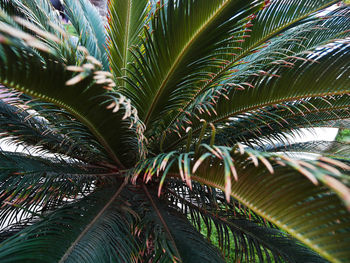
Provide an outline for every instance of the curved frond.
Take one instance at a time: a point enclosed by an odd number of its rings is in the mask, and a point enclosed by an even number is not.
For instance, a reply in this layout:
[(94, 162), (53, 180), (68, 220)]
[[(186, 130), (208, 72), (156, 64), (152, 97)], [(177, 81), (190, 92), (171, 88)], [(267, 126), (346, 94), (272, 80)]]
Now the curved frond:
[(127, 75), (126, 70), (128, 67), (130, 70), (130, 64), (133, 60), (130, 49), (140, 43), (140, 36), (145, 25), (146, 21), (147, 12), (149, 8), (149, 4), (147, 0), (111, 0), (109, 3), (109, 12), (108, 21), (109, 25), (108, 30), (109, 42), (108, 46), (109, 50), (109, 56), (111, 63), (111, 69), (120, 86), (125, 85), (120, 80)]
[(45, 159), (40, 157), (36, 157), (21, 153), (1, 152), (0, 157), (0, 198), (2, 205), (0, 212), (1, 217), (0, 224), (2, 225), (11, 220), (19, 220), (26, 216), (36, 215), (49, 208), (58, 206), (68, 199), (75, 198), (79, 195), (90, 192), (97, 177), (103, 178), (103, 174), (110, 173), (105, 169), (90, 166), (79, 162), (67, 161), (57, 158)]
[(349, 143), (345, 143), (334, 141), (308, 141), (310, 142), (305, 142), (283, 145), (277, 145), (273, 147), (266, 148), (265, 150), (271, 152), (279, 152), (304, 153), (321, 154), (332, 158), (346, 160), (350, 160), (350, 147)]
[[(188, 98), (182, 111), (172, 114), (168, 127), (172, 127), (174, 123), (178, 126), (180, 121), (186, 118), (185, 113), (191, 115), (195, 115), (199, 112), (208, 110), (215, 113), (212, 109), (218, 97), (223, 96), (227, 93), (227, 89), (235, 89), (240, 90), (249, 89), (250, 82), (246, 80), (238, 82), (235, 78), (249, 74), (258, 74), (261, 66), (269, 62), (279, 63), (283, 66), (291, 66), (287, 63), (283, 65), (285, 57), (311, 49), (338, 38), (345, 38), (349, 35), (348, 26), (349, 23), (348, 8), (341, 8), (324, 17), (317, 17), (303, 19), (303, 13), (297, 13), (289, 12), (288, 9), (299, 8), (310, 11), (312, 8), (316, 8), (319, 3), (314, 2), (314, 6), (307, 7), (295, 4), (289, 4), (278, 10), (284, 15), (279, 16), (269, 16), (270, 19), (285, 20), (275, 32), (273, 27), (278, 25), (271, 24), (271, 28), (265, 27), (263, 23), (258, 27), (267, 31), (265, 38), (261, 39), (257, 36), (264, 32), (252, 30), (255, 24), (261, 22), (254, 20), (264, 19), (268, 19), (264, 16), (260, 17), (260, 14), (268, 11), (272, 6), (258, 13), (258, 18), (252, 15), (250, 22), (246, 25), (245, 40), (235, 52), (234, 60), (230, 62), (231, 60), (224, 61), (217, 74), (213, 74), (210, 80), (204, 83), (192, 97)], [(251, 41), (259, 41), (256, 47)], [(274, 1), (273, 5), (279, 5), (278, 1)], [(286, 23), (291, 22), (291, 28)], [(228, 86), (222, 84), (228, 82)], [(254, 49), (250, 49), (252, 45)], [(252, 69), (257, 68), (255, 71)]]
[(118, 189), (103, 189), (73, 204), (63, 207), (48, 215), (41, 221), (25, 229), (9, 239), (0, 244), (0, 257), (2, 262), (26, 261), (47, 262), (107, 262), (111, 260), (114, 262), (136, 262), (137, 254), (137, 244), (134, 243), (130, 232), (135, 218), (131, 211), (120, 197), (122, 187)]
[(207, 233), (207, 237), (214, 241), (218, 242), (223, 254), (228, 253), (227, 258), (231, 261), (242, 261), (253, 262), (258, 258), (260, 262), (280, 262), (284, 260), (290, 262), (325, 262), (322, 258), (299, 243), (294, 239), (282, 232), (247, 208), (235, 201), (226, 202), (223, 192), (214, 188), (205, 187), (193, 181), (192, 191), (181, 182), (172, 180), (164, 191), (165, 197), (173, 203), (174, 207), (180, 207), (182, 212), (188, 215), (188, 216), (198, 230)]
[(77, 45), (86, 47), (90, 54), (95, 57), (99, 61), (101, 61), (103, 66), (103, 70), (109, 70), (109, 63), (106, 50), (107, 46), (106, 44), (107, 40), (107, 36), (102, 17), (100, 16), (99, 12), (96, 7), (92, 5), (90, 1), (86, 0), (72, 1), (74, 0), (64, 0), (64, 7), (65, 13), (74, 28), (78, 35)]
[(258, 48), (271, 38), (282, 33), (291, 27), (294, 27), (304, 19), (310, 19), (310, 15), (314, 14), (319, 11), (321, 11), (327, 7), (338, 2), (337, 0), (321, 0), (317, 1), (307, 0), (277, 0), (275, 1), (269, 1), (269, 7), (259, 12), (252, 21), (250, 37), (241, 45), (242, 49), (240, 57), (243, 57)]
[(20, 3), (16, 0), (0, 0), (0, 8), (7, 11), (8, 14), (13, 15), (20, 16), (22, 14), (20, 10), (18, 8), (18, 3)]
[[(138, 119), (136, 110), (131, 106), (130, 101), (123, 96), (113, 92), (108, 91), (114, 83), (110, 78), (110, 74), (100, 71), (101, 65), (96, 59), (88, 55), (86, 49), (79, 49), (77, 65), (67, 67), (56, 54), (54, 49), (39, 40), (28, 35), (19, 29), (14, 28), (10, 20), (8, 23), (2, 23), (0, 29), (2, 40), (0, 44), (0, 81), (5, 85), (64, 108), (86, 125), (120, 167), (128, 166), (140, 155), (144, 154), (142, 133), (143, 127)], [(43, 51), (40, 56), (32, 46)], [(129, 147), (130, 153), (124, 153), (124, 147)], [(22, 78), (16, 78), (19, 74)]]
[[(11, 3), (16, 11), (16, 15), (20, 17), (13, 17), (19, 24), (22, 29), (27, 33), (34, 36), (39, 36), (43, 42), (55, 51), (56, 55), (58, 56), (68, 64), (74, 63), (76, 61), (74, 51), (72, 48), (71, 41), (65, 32), (58, 13), (54, 9), (49, 0), (37, 0), (39, 1), (25, 0), (21, 1), (15, 0)], [(5, 22), (9, 22), (7, 18)], [(15, 26), (17, 25), (13, 24), (11, 25)]]
[[(155, 175), (161, 176), (160, 190), (166, 177), (173, 176), (182, 179), (192, 189), (192, 180), (225, 191), (226, 198), (232, 197), (259, 215), (265, 218), (303, 243), (307, 245), (325, 258), (335, 262), (345, 261), (350, 258), (348, 243), (350, 220), (348, 212), (335, 194), (339, 194), (349, 209), (350, 192), (346, 185), (349, 185), (349, 178), (331, 165), (338, 165), (343, 169), (349, 169), (349, 167), (334, 160), (323, 158), (319, 161), (294, 160), (282, 155), (273, 156), (242, 148), (232, 148), (204, 145), (194, 152), (180, 154), (174, 152), (162, 155), (152, 160), (147, 160), (140, 164), (140, 169), (135, 171), (136, 178), (140, 171), (144, 171), (144, 180), (148, 181)], [(321, 182), (323, 186), (316, 186)], [(333, 240), (337, 240), (336, 245)]]
[[(267, 169), (256, 168), (253, 164), (245, 166), (241, 172), (237, 166), (235, 166), (239, 179), (231, 184), (231, 195), (252, 210), (275, 224), (316, 251), (321, 255), (331, 261), (339, 262), (348, 260), (350, 256), (347, 249), (348, 245), (349, 218), (348, 213), (334, 195), (329, 192), (327, 188), (320, 187), (316, 187), (302, 175), (297, 175), (294, 170), (287, 167), (274, 167), (274, 173), (270, 176)], [(208, 184), (223, 189), (228, 187), (223, 175), (225, 167), (214, 164), (211, 166), (208, 164), (198, 168), (198, 177), (192, 176), (193, 180)], [(326, 180), (333, 181), (325, 175)], [(315, 172), (309, 171), (309, 176)], [(307, 169), (304, 173), (308, 175)], [(302, 172), (302, 166), (299, 166)], [(321, 174), (326, 173), (324, 170)], [(336, 245), (333, 243), (337, 240)]]
[[(190, 126), (197, 135), (203, 126), (199, 119), (205, 119), (208, 123), (219, 124), (226, 121), (231, 117), (234, 117), (247, 112), (256, 110), (268, 106), (273, 106), (280, 103), (299, 100), (305, 98), (347, 94), (349, 93), (347, 76), (349, 57), (349, 45), (346, 40), (336, 44), (326, 47), (327, 48), (312, 54), (305, 54), (298, 57), (291, 56), (288, 61), (295, 65), (291, 68), (278, 65), (271, 65), (267, 71), (263, 71), (257, 76), (254, 75), (248, 78), (246, 83), (253, 86), (243, 90), (232, 89), (223, 96), (218, 99), (212, 109), (203, 110), (197, 115), (190, 117)], [(176, 130), (180, 137), (175, 132), (163, 142), (167, 145), (169, 140), (173, 142), (175, 138), (179, 138), (166, 149), (167, 151), (186, 139), (186, 127), (182, 130), (178, 127)], [(230, 102), (235, 100), (235, 104)], [(314, 76), (318, 76), (317, 80)]]
[(165, 5), (162, 0), (151, 18), (150, 31), (146, 30), (142, 47), (135, 48), (133, 52), (136, 60), (135, 69), (131, 72), (132, 76), (128, 81), (130, 85), (125, 92), (131, 99), (140, 112), (140, 117), (144, 122), (146, 126), (153, 121), (157, 120), (161, 115), (177, 107), (180, 102), (187, 99), (187, 94), (190, 94), (195, 83), (208, 79), (208, 71), (212, 67), (216, 68), (219, 64), (212, 58), (234, 52), (230, 44), (235, 42), (232, 36), (236, 31), (240, 30), (245, 23), (244, 18), (262, 7), (262, 1), (235, 1), (229, 0), (197, 1), (178, 1), (170, 0)]
[[(341, 95), (339, 96), (331, 96), (311, 98), (304, 99), (287, 103), (264, 107), (255, 111), (244, 113), (236, 116), (224, 125), (217, 131), (215, 139), (215, 144), (229, 146), (239, 142), (246, 144), (250, 146), (257, 144), (259, 145), (268, 140), (283, 143), (286, 139), (285, 133), (292, 133), (296, 131), (300, 128), (309, 128), (322, 126), (337, 127), (345, 126), (341, 120), (349, 118), (349, 95)], [(338, 124), (333, 121), (338, 119)], [(205, 142), (210, 139), (204, 139)]]
[[(138, 210), (140, 210), (139, 214), (142, 215), (142, 219), (140, 223), (140, 227), (145, 234), (144, 238), (154, 240), (154, 261), (159, 262), (224, 262), (224, 261), (219, 251), (204, 238), (190, 223), (186, 218), (175, 210), (168, 207), (157, 198), (154, 193), (144, 186), (144, 193), (139, 205)], [(147, 242), (143, 242), (143, 244), (147, 244)]]
[(53, 154), (58, 153), (87, 162), (92, 162), (96, 163), (102, 160), (107, 160), (104, 150), (100, 146), (85, 127), (81, 123), (74, 121), (68, 113), (54, 108), (53, 105), (49, 105), (35, 101), (22, 100), (21, 96), (6, 88), (1, 88), (1, 97), (4, 96), (0, 101), (0, 131), (2, 139), (8, 144), (19, 145), (30, 152), (37, 152)]

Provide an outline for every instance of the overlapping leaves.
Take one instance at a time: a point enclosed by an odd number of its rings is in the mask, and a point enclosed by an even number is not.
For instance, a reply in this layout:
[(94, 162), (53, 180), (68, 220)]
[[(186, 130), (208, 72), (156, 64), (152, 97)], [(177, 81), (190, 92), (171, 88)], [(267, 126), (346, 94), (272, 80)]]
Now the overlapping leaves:
[[(22, 31), (4, 14), (5, 22), (2, 23), (2, 39), (0, 49), (1, 58), (0, 62), (1, 68), (0, 77), (3, 84), (12, 88), (25, 92), (30, 95), (63, 107), (86, 125), (111, 156), (121, 165), (121, 158), (129, 166), (138, 156), (143, 154), (142, 124), (138, 122), (137, 112), (131, 105), (129, 100), (115, 92), (108, 92), (115, 83), (110, 78), (108, 73), (100, 72), (101, 64), (94, 58), (90, 56), (86, 49), (80, 47), (75, 65), (67, 67), (55, 50), (38, 39)], [(124, 152), (123, 143), (129, 147), (129, 156)], [(23, 78), (16, 77), (19, 73)], [(105, 120), (101, 121), (102, 115)], [(41, 51), (40, 55), (37, 50)]]
[[(136, 179), (140, 173), (146, 182), (154, 176), (160, 176), (159, 196), (166, 177), (174, 177), (183, 180), (191, 190), (194, 181), (225, 191), (226, 199), (229, 200), (231, 196), (257, 214), (273, 223), (316, 251), (327, 259), (335, 261), (345, 261), (350, 257), (347, 247), (349, 220), (347, 216), (348, 212), (333, 191), (339, 195), (349, 209), (350, 192), (348, 188), (349, 184), (349, 177), (342, 170), (348, 171), (350, 167), (338, 161), (322, 157), (319, 161), (311, 161), (292, 159), (283, 155), (276, 156), (247, 149), (241, 147), (231, 148), (219, 146), (201, 145), (196, 152), (181, 153), (175, 152), (161, 154), (154, 158), (140, 163), (139, 169), (134, 172)], [(312, 213), (305, 213), (309, 206), (313, 206)], [(334, 240), (339, 240), (334, 246)]]
[[(3, 151), (0, 157), (0, 197), (4, 204), (0, 212), (4, 219), (17, 222), (1, 233), (0, 261), (87, 262), (135, 262), (152, 260), (162, 262), (221, 262), (227, 249), (234, 245), (236, 260), (254, 261), (256, 255), (262, 261), (323, 261), (316, 253), (333, 262), (349, 261), (349, 214), (350, 198), (348, 165), (338, 160), (347, 161), (347, 144), (335, 145), (323, 153), (335, 159), (320, 156), (315, 160), (293, 159), (288, 155), (263, 152), (256, 149), (288, 152), (320, 149), (309, 144), (272, 147), (268, 143), (283, 142), (285, 132), (295, 131), (300, 127), (346, 123), (348, 118), (349, 18), (349, 7), (340, 8), (321, 19), (313, 14), (338, 1), (329, 0), (313, 1), (309, 0), (295, 1), (169, 0), (150, 4), (146, 1), (123, 0), (109, 1), (108, 53), (103, 23), (96, 10), (85, 0), (65, 0), (66, 11), (76, 32), (75, 38), (66, 34), (60, 20), (48, 0), (0, 1), (0, 68), (0, 83), (5, 86), (0, 111), (1, 131), (7, 133), (7, 138), (30, 148), (55, 154), (53, 159)], [(212, 228), (216, 229), (222, 254), (198, 233), (203, 223), (209, 234)], [(27, 93), (13, 95), (12, 88)], [(126, 185), (125, 177), (137, 185)], [(31, 217), (24, 220), (23, 211)], [(247, 149), (237, 142), (252, 146)], [(307, 250), (299, 241), (316, 252)]]

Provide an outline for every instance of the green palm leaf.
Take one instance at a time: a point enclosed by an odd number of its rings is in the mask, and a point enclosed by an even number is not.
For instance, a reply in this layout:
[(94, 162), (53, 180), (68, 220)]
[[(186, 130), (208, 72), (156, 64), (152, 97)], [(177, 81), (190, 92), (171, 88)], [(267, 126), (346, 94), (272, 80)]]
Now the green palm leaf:
[[(259, 12), (258, 17), (252, 16), (249, 21), (245, 26), (246, 29), (241, 37), (245, 36), (244, 41), (241, 46), (237, 46), (233, 57), (223, 62), (217, 74), (213, 74), (211, 79), (203, 84), (189, 101), (186, 101), (185, 110), (193, 114), (193, 109), (202, 108), (199, 106), (203, 101), (203, 96), (209, 102), (214, 97), (220, 95), (220, 89), (216, 85), (222, 81), (232, 77), (232, 68), (241, 70), (242, 66), (245, 70), (251, 71), (252, 65), (257, 65), (266, 64), (268, 60), (276, 60), (283, 61), (283, 54), (287, 57), (298, 52), (305, 51), (320, 44), (342, 36), (346, 37), (348, 25), (347, 9), (336, 11), (325, 19), (319, 18), (307, 19), (303, 19), (305, 12), (313, 12), (319, 7), (320, 2), (313, 2), (313, 6), (305, 7), (292, 3), (280, 8), (279, 5), (285, 5), (276, 1), (266, 10)], [(279, 10), (284, 15), (271, 17), (264, 13), (270, 12), (270, 8)], [(264, 26), (268, 19), (275, 20), (276, 24), (271, 24), (271, 28)], [(181, 113), (176, 113), (175, 117), (172, 117), (171, 122), (177, 121)], [(247, 83), (236, 86), (242, 89), (248, 88)], [(255, 25), (261, 30), (252, 30), (251, 27)], [(299, 8), (304, 9), (303, 12), (293, 12)], [(263, 44), (269, 46), (269, 49), (261, 48)], [(282, 37), (274, 37), (282, 32)], [(299, 20), (301, 25), (295, 25)], [(308, 38), (311, 33), (313, 37)], [(248, 60), (252, 62), (247, 64)], [(287, 29), (292, 25), (290, 30)], [(225, 92), (225, 88), (221, 92)]]
[[(262, 96), (262, 89), (260, 89), (258, 84), (255, 89), (251, 89), (243, 94), (233, 92), (235, 97), (238, 101), (242, 101), (240, 105), (235, 105), (234, 110), (237, 113), (245, 109), (251, 108), (256, 108), (262, 105), (278, 103), (280, 101), (289, 101), (304, 97), (311, 97), (331, 95), (344, 94), (348, 93), (345, 77), (338, 77), (343, 75), (347, 66), (347, 58), (349, 46), (345, 43), (341, 44), (328, 54), (324, 52), (311, 57), (303, 56), (300, 58), (311, 59), (315, 59), (315, 62), (303, 62), (291, 60), (296, 63), (296, 67), (292, 70), (279, 68), (276, 72), (277, 67), (271, 67), (266, 76), (259, 80), (263, 84), (269, 87), (269, 92)], [(220, 106), (217, 110), (218, 116), (214, 119), (219, 119), (222, 112), (228, 113), (233, 112), (224, 103), (220, 103)], [(326, 64), (332, 67), (332, 71), (328, 73), (327, 78), (322, 74), (321, 66), (323, 69)], [(283, 89), (287, 84), (287, 79), (293, 79), (298, 72), (298, 77), (288, 89)], [(313, 85), (311, 85), (311, 73), (314, 77), (316, 71), (321, 77), (313, 81)], [(259, 81), (258, 80), (252, 81), (253, 86)], [(278, 75), (275, 79), (272, 75)], [(331, 58), (335, 60), (330, 63)], [(308, 85), (308, 89), (304, 88)], [(270, 96), (268, 98), (263, 96)], [(330, 84), (335, 86), (329, 86)]]
[(319, 11), (339, 1), (326, 0), (316, 1), (306, 0), (300, 1), (292, 0), (287, 3), (284, 1), (271, 1), (270, 6), (257, 14), (256, 18), (253, 19), (250, 36), (242, 45), (242, 51), (241, 56), (245, 56), (249, 52), (255, 49), (274, 36), (281, 33), (290, 27), (295, 25), (302, 20)]
[[(1, 217), (0, 224), (2, 225), (12, 218), (21, 210), (25, 208), (25, 213), (18, 215), (16, 221), (27, 216), (32, 216), (30, 211), (50, 209), (50, 207), (56, 207), (60, 205), (68, 198), (74, 198), (79, 195), (90, 192), (92, 189), (93, 184), (97, 177), (103, 178), (105, 172), (108, 181), (109, 173), (105, 169), (76, 162), (76, 163), (64, 161), (58, 158), (46, 159), (31, 156), (26, 154), (20, 153), (2, 152), (0, 158), (1, 167), (0, 170), (0, 198), (2, 205), (0, 211)], [(34, 211), (34, 215), (39, 214)]]
[[(228, 260), (239, 261), (255, 261), (257, 256), (260, 262), (279, 262), (284, 260), (290, 262), (298, 262), (302, 261), (311, 262), (323, 262), (324, 260), (315, 253), (309, 250), (281, 231), (277, 229), (274, 225), (270, 224), (246, 207), (233, 201), (227, 203), (222, 192), (212, 188), (204, 187), (194, 182), (191, 192), (184, 183), (177, 181), (172, 181), (172, 188), (178, 191), (168, 189), (165, 194), (172, 200), (174, 207), (181, 207), (181, 211), (189, 211), (189, 215), (190, 219), (200, 231), (206, 230), (208, 238), (214, 241), (212, 237), (215, 229), (217, 234), (217, 241), (224, 253), (234, 249), (235, 253)], [(183, 193), (180, 195), (176, 194), (179, 192)]]
[[(147, 234), (155, 238), (157, 242), (155, 249), (155, 260), (158, 262), (167, 262), (171, 261), (178, 262), (224, 262), (218, 250), (207, 241), (196, 230), (185, 217), (176, 211), (159, 202), (154, 194), (148, 190), (145, 185), (141, 206), (143, 211), (147, 210), (146, 214), (141, 213), (143, 216), (143, 221), (141, 221), (141, 225), (145, 230), (146, 234), (145, 238), (149, 238)], [(195, 246), (195, 251), (190, 247)]]
[[(106, 74), (100, 72), (100, 66), (96, 59), (87, 56), (84, 50), (78, 57), (80, 61), (75, 62), (81, 67), (66, 68), (60, 58), (55, 55), (55, 51), (39, 40), (28, 37), (18, 29), (11, 31), (11, 27), (3, 23), (5, 33), (4, 40), (0, 46), (2, 55), (0, 62), (3, 69), (0, 73), (0, 79), (4, 84), (8, 86), (63, 107), (84, 123), (113, 157), (123, 166), (120, 162), (123, 158), (126, 165), (131, 162), (133, 158), (140, 154), (140, 145), (143, 142), (136, 137), (142, 128), (138, 121), (136, 112), (131, 106), (129, 101), (115, 93), (108, 92), (108, 86), (113, 84)], [(131, 145), (134, 150), (130, 150), (133, 157), (126, 157), (122, 149), (121, 142), (126, 142), (128, 146)], [(122, 140), (115, 136), (115, 131), (125, 129), (124, 138), (129, 137), (128, 141)], [(39, 55), (33, 48), (27, 46), (31, 43), (45, 52)], [(104, 122), (100, 123), (101, 116), (106, 116)], [(24, 76), (20, 79), (16, 78), (17, 73)], [(113, 119), (113, 127), (105, 127), (104, 125), (109, 126)], [(19, 50), (26, 50), (26, 54), (22, 54)], [(27, 42), (20, 38), (23, 36), (27, 38)], [(81, 72), (77, 75), (73, 75), (75, 71)], [(12, 63), (12, 67), (6, 66), (8, 63)], [(51, 85), (50, 89), (46, 89), (46, 85)], [(94, 81), (94, 77), (98, 77), (98, 81)], [(65, 92), (61, 92), (61, 88), (65, 88)], [(118, 150), (124, 157), (118, 155)], [(130, 129), (129, 126), (134, 126), (134, 129)], [(79, 102), (75, 99), (79, 98)]]
[(345, 160), (349, 160), (350, 158), (348, 147), (349, 147), (348, 143), (345, 143), (333, 141), (308, 141), (310, 142), (298, 143), (293, 143), (295, 144), (277, 146), (266, 150), (273, 152), (277, 152), (281, 151), (301, 153), (310, 153), (317, 154), (321, 153), (332, 158), (340, 159)]
[(65, 12), (72, 24), (76, 32), (80, 32), (78, 44), (82, 46), (86, 47), (90, 54), (100, 61), (102, 62), (103, 67), (104, 71), (109, 69), (109, 64), (107, 56), (106, 47), (106, 36), (102, 18), (99, 14), (98, 10), (88, 1), (84, 0), (76, 1), (69, 0), (65, 0), (64, 3)]
[[(109, 42), (109, 53), (111, 61), (111, 67), (115, 77), (117, 80), (126, 76), (126, 69), (130, 69), (130, 63), (134, 61), (129, 50), (134, 46), (140, 43), (140, 39), (139, 38), (142, 33), (143, 27), (146, 23), (146, 19), (148, 6), (148, 1), (144, 0), (139, 1), (131, 0), (113, 0), (109, 2), (109, 30), (108, 34), (110, 39)], [(119, 85), (123, 85), (122, 81), (118, 81)]]
[[(291, 159), (285, 156), (272, 156), (242, 148), (232, 148), (203, 145), (197, 151), (184, 154), (169, 153), (150, 160), (145, 160), (134, 173), (137, 177), (140, 170), (145, 170), (145, 180), (148, 181), (153, 175), (159, 175), (163, 171), (162, 180), (167, 176), (181, 178), (192, 189), (191, 180), (225, 191), (228, 201), (230, 195), (236, 200), (244, 205), (260, 216), (267, 219), (305, 244), (330, 261), (337, 262), (345, 261), (350, 257), (346, 242), (348, 236), (349, 218), (348, 213), (339, 200), (329, 189), (333, 190), (342, 197), (348, 208), (350, 191), (342, 182), (349, 185), (349, 178), (327, 163)], [(349, 169), (349, 167), (330, 159), (322, 159), (330, 163), (338, 165), (342, 168)], [(320, 180), (324, 186), (316, 187)], [(309, 207), (313, 207), (312, 212), (307, 213)], [(339, 240), (335, 245), (333, 240)]]
[(299, 127), (305, 128), (310, 127), (326, 126), (333, 127), (341, 127), (343, 122), (334, 123), (334, 120), (346, 119), (349, 117), (348, 108), (348, 95), (342, 95), (340, 96), (310, 98), (303, 100), (295, 101), (288, 103), (265, 107), (253, 112), (245, 114), (238, 115), (235, 120), (231, 122), (218, 132), (215, 138), (216, 144), (233, 145), (238, 142), (242, 142), (249, 145), (258, 144), (264, 144), (264, 140), (269, 140), (286, 141), (287, 137), (286, 134), (298, 131)]
[[(243, 171), (236, 167), (237, 173), (241, 175), (237, 182), (232, 182), (231, 189), (233, 197), (257, 213), (275, 224), (289, 233), (296, 238), (305, 243), (324, 257), (333, 262), (344, 262), (349, 259), (349, 255), (346, 243), (346, 237), (348, 233), (349, 222), (346, 209), (341, 208), (342, 204), (326, 188), (316, 187), (302, 175), (298, 176), (288, 168), (280, 168), (276, 167), (272, 175), (268, 177), (268, 171), (263, 168), (257, 168), (252, 164), (245, 166)], [(223, 189), (227, 183), (224, 178), (224, 167), (214, 164), (211, 166), (208, 164), (199, 168), (197, 175), (191, 177), (195, 180)], [(312, 213), (305, 213), (311, 205), (313, 207)], [(340, 223), (332, 223), (338, 219)], [(334, 211), (331, 215), (328, 211)]]
[(119, 199), (121, 188), (116, 191), (112, 189), (105, 189), (74, 204), (61, 208), (45, 217), (45, 219), (27, 228), (4, 242), (0, 243), (0, 257), (2, 262), (23, 262), (27, 261), (46, 262), (106, 262), (112, 260), (115, 262), (135, 262), (128, 259), (137, 257), (136, 252), (137, 246), (132, 240), (130, 233), (130, 229), (134, 219), (127, 207), (123, 206)]
[(13, 15), (20, 15), (21, 13), (18, 9), (18, 1), (2, 0), (0, 2), (0, 8), (7, 11), (8, 14)]
[[(259, 76), (248, 77), (245, 81), (254, 87), (243, 91), (233, 89), (224, 97), (220, 97), (213, 112), (203, 110), (201, 114), (198, 114), (197, 119), (201, 118), (213, 123), (226, 122), (228, 118), (236, 116), (246, 112), (253, 111), (267, 106), (271, 106), (283, 102), (297, 100), (303, 98), (342, 94), (346, 94), (349, 92), (347, 82), (346, 73), (349, 59), (348, 56), (349, 46), (346, 42), (334, 47), (331, 52), (325, 52), (316, 53), (314, 57), (309, 57), (306, 55), (300, 55), (299, 58), (291, 58), (288, 60), (296, 66), (291, 69), (278, 66), (270, 66), (267, 70), (263, 77)], [(191, 121), (194, 132), (200, 132), (202, 125), (195, 117), (191, 117)], [(169, 146), (168, 150), (179, 142), (184, 140), (186, 137), (184, 130), (178, 129), (177, 132), (182, 134), (182, 137)], [(174, 141), (177, 136), (175, 133), (173, 136), (168, 136), (170, 141)], [(238, 102), (234, 104), (230, 103), (231, 99)], [(327, 70), (327, 74), (322, 74), (322, 70)], [(315, 81), (314, 77), (315, 75), (320, 76)], [(307, 61), (312, 58), (313, 62)], [(291, 84), (290, 79), (294, 80)], [(167, 143), (168, 137), (165, 142)]]
[[(0, 130), (4, 137), (8, 142), (8, 144), (20, 145), (29, 150), (40, 151), (43, 153), (60, 153), (74, 158), (83, 160), (96, 162), (98, 158), (92, 156), (92, 153), (98, 154), (101, 159), (108, 159), (104, 154), (104, 150), (100, 148), (98, 143), (93, 138), (89, 137), (89, 132), (82, 127), (79, 130), (79, 125), (75, 122), (66, 118), (59, 118), (58, 115), (64, 115), (63, 111), (45, 109), (45, 114), (43, 108), (38, 106), (41, 103), (22, 100), (17, 97), (11, 98), (7, 97), (6, 101), (0, 101), (0, 122), (1, 126)], [(49, 122), (41, 117), (49, 118), (47, 112), (55, 113), (55, 118)], [(5, 96), (9, 96), (10, 89), (4, 89)], [(41, 119), (31, 112), (36, 109), (36, 115), (40, 114)], [(28, 107), (29, 105), (33, 106), (24, 111), (21, 107)], [(70, 129), (70, 125), (74, 125), (74, 132)], [(8, 100), (11, 100), (10, 105)]]
[[(188, 94), (191, 90), (190, 86), (196, 82), (208, 79), (208, 75), (200, 72), (208, 67), (218, 67), (217, 62), (211, 58), (215, 55), (219, 56), (230, 52), (230, 36), (236, 31), (240, 29), (242, 24), (241, 19), (255, 11), (261, 7), (261, 1), (244, 1), (217, 0), (208, 2), (198, 1), (168, 1), (164, 8), (158, 8), (151, 20), (151, 33), (147, 31), (142, 47), (133, 52), (137, 60), (136, 67), (133, 77), (129, 80), (130, 86), (126, 93), (133, 101), (140, 113), (140, 117), (146, 124), (157, 119), (156, 116), (174, 108), (181, 101), (186, 99)], [(239, 10), (238, 15), (233, 18), (231, 10)], [(186, 69), (197, 69), (190, 73)], [(171, 105), (167, 105), (166, 101), (172, 101)], [(207, 32), (215, 33), (209, 35)], [(224, 48), (225, 44), (229, 47)]]

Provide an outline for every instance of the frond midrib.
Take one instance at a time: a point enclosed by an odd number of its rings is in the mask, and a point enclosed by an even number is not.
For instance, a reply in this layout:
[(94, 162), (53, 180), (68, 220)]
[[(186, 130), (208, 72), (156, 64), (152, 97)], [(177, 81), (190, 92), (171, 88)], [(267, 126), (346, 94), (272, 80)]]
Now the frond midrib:
[(189, 50), (192, 45), (212, 22), (216, 19), (223, 10), (228, 4), (230, 0), (227, 0), (222, 6), (218, 8), (218, 9), (194, 34), (184, 47), (179, 54), (166, 74), (165, 77), (161, 83), (160, 87), (157, 92), (151, 104), (146, 113), (144, 121), (146, 127), (154, 110), (156, 106), (158, 101), (163, 93), (166, 86), (172, 75), (181, 63), (182, 60), (185, 56)]
[(123, 56), (123, 66), (121, 70), (125, 71), (124, 72), (124, 76), (126, 73), (126, 69), (128, 61), (128, 50), (130, 34), (130, 26), (131, 12), (132, 0), (128, 0), (127, 7), (127, 14), (125, 28), (125, 34)]
[(7, 83), (6, 86), (21, 91), (30, 95), (49, 102), (54, 104), (65, 109), (71, 113), (79, 120), (86, 125), (89, 129), (95, 136), (97, 139), (102, 145), (110, 155), (113, 160), (123, 169), (124, 167), (117, 157), (116, 155), (102, 135), (89, 120), (82, 115), (79, 111), (59, 100), (52, 98), (48, 96), (39, 94), (36, 92), (28, 92), (24, 87), (16, 85), (16, 86), (11, 85), (11, 83)]
[(110, 206), (115, 200), (119, 195), (123, 189), (126, 184), (126, 182), (125, 180), (121, 186), (120, 186), (116, 192), (111, 198), (108, 202), (93, 219), (84, 229), (71, 245), (67, 250), (66, 252), (59, 261), (59, 263), (64, 263), (69, 256), (70, 255), (77, 244), (93, 226), (102, 215)]

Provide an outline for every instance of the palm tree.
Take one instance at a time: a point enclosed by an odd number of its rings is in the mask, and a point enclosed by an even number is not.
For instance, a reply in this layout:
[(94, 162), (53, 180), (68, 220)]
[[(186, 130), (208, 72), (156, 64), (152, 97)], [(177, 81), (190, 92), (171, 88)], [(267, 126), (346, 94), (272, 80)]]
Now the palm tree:
[(145, 0), (109, 0), (108, 23), (106, 29), (98, 12), (88, 0), (63, 0), (75, 37), (69, 34), (48, 0), (0, 0), (0, 131), (6, 143), (24, 147), (22, 151), (9, 152), (3, 149), (0, 155), (0, 225), (0, 262), (194, 262), (350, 262), (350, 229), (349, 146), (340, 142), (329, 148), (326, 141), (294, 144), (288, 138), (306, 128), (330, 126), (345, 127), (349, 124), (350, 7), (344, 6), (324, 15), (320, 14), (325, 8), (338, 2), (334, 0), (206, 0), (164, 0), (156, 3)]

